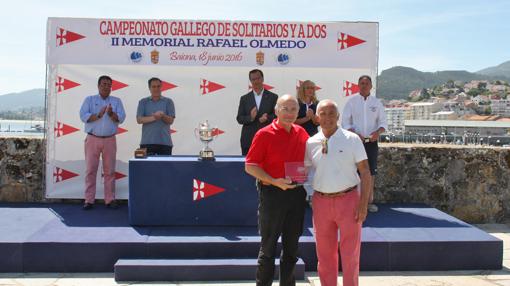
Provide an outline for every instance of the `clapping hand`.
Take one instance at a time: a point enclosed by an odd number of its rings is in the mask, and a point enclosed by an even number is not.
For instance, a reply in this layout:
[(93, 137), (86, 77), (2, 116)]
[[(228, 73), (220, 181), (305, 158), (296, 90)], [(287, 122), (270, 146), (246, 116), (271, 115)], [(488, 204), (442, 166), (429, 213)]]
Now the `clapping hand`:
[(109, 106), (103, 106), (100, 110), (98, 114), (97, 115), (98, 118), (100, 118), (105, 114), (103, 113), (107, 112), (107, 107)]
[(265, 113), (259, 118), (259, 122), (262, 123), (266, 122), (268, 120), (268, 116), (267, 113)]
[(308, 109), (306, 113), (306, 117), (310, 120), (313, 120), (315, 115), (313, 110), (312, 109)]
[(106, 106), (106, 111), (109, 116), (111, 116), (113, 112), (113, 110), (111, 104), (108, 104), (107, 108)]
[(252, 121), (254, 121), (256, 117), (258, 111), (256, 106), (252, 108), (250, 112), (251, 120)]

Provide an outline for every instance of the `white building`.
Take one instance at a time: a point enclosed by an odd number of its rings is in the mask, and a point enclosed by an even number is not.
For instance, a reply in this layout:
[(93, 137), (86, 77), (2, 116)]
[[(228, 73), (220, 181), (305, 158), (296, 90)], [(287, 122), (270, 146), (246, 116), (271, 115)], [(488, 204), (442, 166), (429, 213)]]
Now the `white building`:
[(458, 116), (456, 112), (454, 111), (440, 111), (431, 114), (431, 120), (453, 120), (458, 118)]
[(504, 136), (510, 134), (510, 122), (506, 121), (482, 121), (460, 120), (406, 120), (404, 124), (406, 133), (419, 134), (432, 134), (439, 135), (443, 134), (460, 136), (466, 133), (471, 134), (477, 134), (480, 136)]
[(497, 115), (508, 117), (510, 116), (510, 100), (508, 99), (502, 99), (496, 100), (498, 99), (492, 99), (491, 101), (491, 105), (490, 105), (492, 112), (492, 114)]
[(420, 102), (416, 103), (412, 103), (410, 106), (409, 117), (410, 120), (431, 120), (432, 118), (432, 114), (441, 110), (441, 106), (442, 104), (438, 102)]
[(489, 102), (489, 97), (485, 95), (478, 95), (476, 96), (471, 98), (471, 99), (475, 104), (479, 105), (481, 103), (485, 103)]
[(408, 103), (403, 105), (385, 105), (385, 111), (387, 119), (388, 130), (389, 132), (398, 133), (402, 131), (404, 126), (404, 121), (409, 119), (409, 113), (410, 109)]
[(448, 101), (442, 102), (442, 110), (445, 111), (453, 111), (459, 115), (463, 115), (465, 110), (464, 101), (450, 100)]

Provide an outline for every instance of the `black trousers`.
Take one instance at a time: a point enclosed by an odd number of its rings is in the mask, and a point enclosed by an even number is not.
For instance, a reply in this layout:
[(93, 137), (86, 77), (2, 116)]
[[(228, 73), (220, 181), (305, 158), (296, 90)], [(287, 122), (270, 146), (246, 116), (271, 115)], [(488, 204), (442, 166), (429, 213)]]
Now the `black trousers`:
[(156, 144), (142, 144), (141, 143), (140, 148), (147, 148), (147, 154), (148, 156), (155, 155), (172, 155), (172, 148), (173, 146), (164, 145)]
[(368, 160), (370, 172), (373, 177), (377, 174), (377, 169), (378, 149), (378, 142), (376, 141), (372, 142), (364, 143), (364, 145)]
[(281, 236), (282, 240), (282, 252), (280, 256), (280, 286), (291, 286), (295, 285), (294, 269), (298, 258), (298, 243), (303, 231), (306, 192), (302, 186), (291, 190), (284, 191), (274, 186), (269, 186), (259, 185), (259, 198), (258, 217), (259, 231), (261, 238), (261, 244), (258, 259), (258, 266), (256, 276), (256, 284), (259, 286), (271, 286), (273, 281), (278, 238)]

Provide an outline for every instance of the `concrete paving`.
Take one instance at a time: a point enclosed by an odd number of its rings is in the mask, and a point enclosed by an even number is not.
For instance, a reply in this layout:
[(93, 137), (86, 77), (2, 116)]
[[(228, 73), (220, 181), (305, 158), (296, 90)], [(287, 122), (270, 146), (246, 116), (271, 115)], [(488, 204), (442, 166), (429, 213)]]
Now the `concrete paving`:
[[(484, 224), (476, 226), (504, 241), (503, 270), (489, 271), (484, 270), (472, 271), (414, 272), (362, 272), (360, 276), (360, 285), (367, 286), (481, 286), (510, 286), (510, 224)], [(144, 283), (140, 282), (116, 283), (114, 279), (113, 273), (0, 273), (0, 286), (18, 286), (22, 285), (31, 286), (100, 286), (123, 285), (180, 285), (193, 286), (197, 285), (224, 286), (247, 286), (255, 285), (254, 281), (236, 282), (158, 282)], [(320, 286), (320, 282), (316, 272), (310, 272), (306, 274), (306, 280), (296, 284), (299, 286)], [(340, 276), (338, 285), (342, 285)], [(277, 281), (273, 285), (278, 285)]]

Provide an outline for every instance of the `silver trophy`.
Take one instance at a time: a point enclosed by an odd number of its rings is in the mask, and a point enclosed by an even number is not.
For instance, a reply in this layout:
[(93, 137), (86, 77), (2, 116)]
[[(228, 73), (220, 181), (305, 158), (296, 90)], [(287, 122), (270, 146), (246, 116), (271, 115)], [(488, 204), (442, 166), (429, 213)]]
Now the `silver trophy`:
[(209, 142), (213, 141), (214, 137), (218, 136), (217, 132), (215, 132), (217, 128), (214, 128), (210, 125), (209, 124), (207, 120), (203, 123), (199, 123), (199, 127), (195, 129), (195, 134), (198, 138), (204, 145), (204, 147), (199, 153), (199, 160), (209, 160), (214, 161), (215, 159), (213, 150), (208, 146)]

